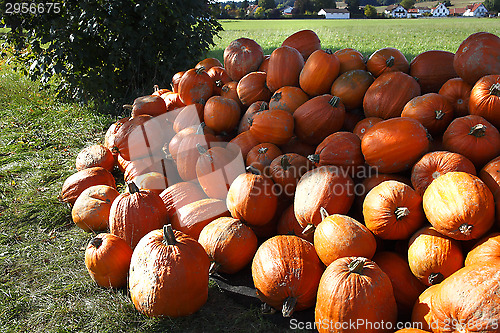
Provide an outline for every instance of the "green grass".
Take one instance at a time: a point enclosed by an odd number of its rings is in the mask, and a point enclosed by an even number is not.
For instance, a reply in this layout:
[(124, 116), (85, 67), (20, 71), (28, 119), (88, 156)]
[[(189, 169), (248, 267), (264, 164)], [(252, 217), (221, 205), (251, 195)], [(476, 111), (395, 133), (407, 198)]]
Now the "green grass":
[[(259, 311), (258, 302), (234, 297), (211, 284), (208, 303), (197, 313), (187, 318), (173, 319), (147, 319), (135, 310), (125, 290), (107, 290), (97, 287), (87, 273), (83, 262), (85, 246), (93, 236), (72, 225), (70, 207), (56, 200), (64, 179), (75, 171), (74, 162), (76, 155), (82, 148), (101, 141), (107, 128), (115, 119), (96, 110), (92, 105), (83, 106), (55, 101), (50, 91), (39, 91), (38, 85), (14, 73), (6, 63), (8, 59), (0, 59), (0, 273), (0, 332), (270, 332), (287, 331), (287, 322), (278, 315), (264, 316)], [(420, 52), (431, 49), (456, 50), (461, 41), (475, 31), (489, 31), (500, 35), (500, 20), (474, 19), (434, 19), (430, 20), (361, 20), (339, 21), (314, 20), (280, 21), (222, 21), (224, 30), (217, 40), (217, 44), (208, 55), (222, 59), (222, 52), (229, 42), (240, 37), (254, 38), (269, 53), (293, 32), (306, 28), (316, 31), (325, 47), (336, 49), (353, 46), (367, 56), (377, 49), (386, 46), (398, 47), (410, 59)], [(313, 319), (310, 311), (304, 318)]]

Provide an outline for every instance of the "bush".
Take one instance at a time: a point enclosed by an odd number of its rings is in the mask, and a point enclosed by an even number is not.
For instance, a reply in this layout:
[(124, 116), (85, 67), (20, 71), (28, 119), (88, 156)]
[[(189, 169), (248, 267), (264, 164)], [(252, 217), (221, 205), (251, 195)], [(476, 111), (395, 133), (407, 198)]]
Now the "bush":
[[(33, 80), (40, 80), (43, 85), (56, 82), (57, 96), (85, 102), (92, 99), (101, 104), (120, 105), (124, 102), (130, 102), (134, 97), (151, 93), (154, 83), (167, 88), (173, 74), (191, 67), (205, 55), (213, 41), (214, 36), (222, 29), (219, 23), (213, 18), (206, 0), (177, 0), (169, 1), (153, 0), (142, 2), (127, 0), (64, 0), (59, 13), (4, 15), (4, 23), (13, 28), (7, 36), (7, 41), (15, 47), (17, 59), (23, 65), (22, 70)], [(5, 9), (5, 0), (1, 0), (3, 7)]]

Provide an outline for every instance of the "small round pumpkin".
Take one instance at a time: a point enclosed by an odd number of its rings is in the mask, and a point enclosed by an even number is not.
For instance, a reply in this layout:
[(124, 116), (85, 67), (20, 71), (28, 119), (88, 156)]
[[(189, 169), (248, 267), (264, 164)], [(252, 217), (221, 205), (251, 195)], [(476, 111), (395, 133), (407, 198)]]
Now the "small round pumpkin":
[(281, 150), (275, 145), (271, 143), (261, 143), (252, 148), (249, 152), (246, 158), (245, 162), (246, 166), (251, 166), (259, 170), (261, 174), (270, 175), (270, 167), (271, 163), (274, 159), (282, 154)]
[(495, 75), (488, 75), (483, 77), (476, 82), (471, 91), (469, 102), (469, 113), (475, 115), (481, 116), (494, 125), (497, 129), (500, 128), (500, 112), (498, 111), (500, 108), (500, 74)]
[(249, 106), (253, 103), (259, 101), (269, 101), (272, 94), (266, 84), (267, 76), (266, 72), (251, 72), (246, 75), (238, 82), (236, 90), (239, 99), (244, 106)]
[(299, 84), (301, 89), (310, 96), (318, 96), (329, 92), (333, 83), (339, 74), (340, 61), (330, 48), (325, 50), (316, 50), (309, 56), (302, 69), (299, 76)]
[(93, 238), (88, 244), (85, 251), (85, 265), (92, 279), (100, 286), (108, 288), (121, 288), (127, 286), (127, 276), (133, 251), (127, 242), (115, 235), (107, 233), (100, 233)]
[(469, 102), (472, 86), (460, 78), (452, 78), (445, 82), (441, 87), (438, 92), (441, 95), (445, 96), (451, 103), (453, 107), (455, 117), (461, 117), (465, 116), (469, 114), (468, 109)]
[(204, 249), (197, 241), (181, 232), (173, 230), (169, 224), (160, 229), (156, 229), (150, 232), (140, 241), (132, 255), (130, 266), (128, 283), (131, 299), (136, 309), (141, 313), (149, 317), (159, 317), (163, 316), (174, 317), (187, 316), (197, 311), (206, 303), (208, 296), (209, 269), (210, 261)]
[(221, 95), (222, 89), (224, 85), (232, 80), (227, 73), (227, 71), (222, 67), (218, 66), (214, 66), (207, 70), (207, 74), (211, 77), (213, 82), (214, 82), (214, 95)]
[(220, 67), (222, 66), (221, 62), (218, 59), (214, 58), (205, 58), (197, 63), (195, 66), (195, 68), (197, 68), (204, 67), (206, 71), (207, 71), (212, 68), (217, 66)]
[(219, 96), (211, 96), (206, 102), (203, 111), (203, 120), (208, 127), (212, 129), (217, 133), (233, 131), (238, 125), (241, 114), (239, 105), (232, 99)]
[(310, 98), (301, 88), (292, 86), (284, 86), (275, 91), (271, 98), (269, 102), (269, 109), (279, 109), (287, 111), (293, 114), (298, 107), (306, 102)]
[(352, 70), (342, 74), (335, 80), (331, 86), (330, 92), (332, 95), (340, 97), (346, 109), (350, 110), (352, 109), (361, 108), (363, 105), (363, 99), (366, 92), (374, 81), (373, 76), (368, 72), (364, 70)]
[(224, 62), (224, 67), (233, 81), (239, 81), (244, 76), (249, 73), (257, 70), (263, 61), (264, 56), (262, 48), (257, 42), (249, 38), (242, 37), (232, 41), (225, 49), (223, 54)]
[(294, 311), (298, 311), (315, 306), (316, 292), (323, 270), (323, 266), (316, 253), (312, 244), (304, 239), (291, 235), (279, 235), (266, 240), (258, 249), (252, 262), (252, 277), (259, 298), (264, 302), (277, 310), (281, 310), (284, 317), (290, 317)]
[(109, 214), (111, 206), (114, 200), (119, 194), (115, 188), (107, 185), (96, 185), (88, 188), (80, 194), (72, 208), (72, 218), (74, 223), (86, 232), (95, 231), (105, 231), (108, 227)]
[(489, 235), (480, 240), (467, 254), (465, 261), (465, 266), (476, 264), (488, 265), (490, 262), (495, 261), (500, 259), (500, 233), (496, 232)]
[(269, 174), (272, 178), (277, 188), (279, 188), (279, 193), (284, 195), (290, 198), (294, 197), (297, 184), (301, 177), (313, 167), (312, 163), (305, 157), (295, 153), (287, 153), (278, 156), (272, 161), (269, 167)]
[(495, 208), (493, 196), (487, 186), (476, 176), (463, 172), (449, 172), (434, 180), (426, 189), (423, 196), (423, 208), (428, 221), (433, 225), (436, 230), (442, 234), (458, 240), (466, 240), (478, 238), (485, 234), (494, 223), (495, 213)]
[(147, 95), (145, 96), (141, 96), (136, 98), (131, 106), (127, 105), (124, 105), (124, 108), (128, 108), (131, 107), (131, 117), (135, 117), (139, 115), (150, 115), (156, 117), (161, 115), (167, 112), (167, 107), (164, 100), (158, 95)]
[(112, 174), (107, 170), (101, 167), (92, 167), (84, 169), (73, 174), (66, 178), (62, 186), (59, 197), (61, 201), (66, 202), (73, 205), (81, 193), (88, 188), (95, 185), (107, 185), (116, 189), (116, 183)]
[(115, 163), (115, 159), (111, 151), (103, 145), (99, 144), (89, 146), (81, 150), (78, 154), (75, 162), (76, 168), (79, 171), (91, 167), (103, 167), (109, 171), (113, 170)]
[(197, 68), (193, 68), (186, 71), (181, 78), (179, 82), (178, 89), (178, 93), (180, 98), (182, 102), (186, 105), (197, 103), (204, 104), (213, 94), (214, 88), (214, 84), (210, 76), (206, 72), (204, 67)]
[(404, 55), (401, 51), (395, 48), (391, 47), (386, 47), (377, 50), (371, 54), (366, 63), (367, 70), (371, 73), (376, 77), (380, 76), (384, 73), (399, 71), (405, 73), (409, 73), (410, 69), (410, 65), (408, 61)]
[(269, 109), (268, 104), (267, 102), (263, 101), (258, 101), (253, 103), (248, 107), (243, 115), (240, 120), (238, 128), (238, 134), (240, 134), (244, 132), (249, 130), (252, 122), (253, 121), (253, 117), (256, 113)]
[(382, 118), (374, 117), (367, 117), (369, 118), (364, 118), (357, 123), (356, 124), (353, 130), (353, 133), (357, 135), (360, 139), (362, 139), (366, 132), (374, 125), (379, 122), (383, 120)]
[(366, 70), (366, 66), (364, 57), (362, 53), (355, 49), (351, 48), (346, 48), (335, 51), (335, 54), (338, 58), (340, 62), (340, 66), (339, 73), (342, 74), (349, 71), (354, 70)]

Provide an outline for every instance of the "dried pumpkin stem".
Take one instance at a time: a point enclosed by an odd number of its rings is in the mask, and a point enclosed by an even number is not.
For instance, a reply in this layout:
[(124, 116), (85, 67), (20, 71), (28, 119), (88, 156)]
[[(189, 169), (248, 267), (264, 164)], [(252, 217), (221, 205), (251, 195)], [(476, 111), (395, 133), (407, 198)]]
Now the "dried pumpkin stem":
[(497, 82), (490, 87), (489, 92), (490, 90), (490, 95), (499, 96), (500, 96), (500, 83), (498, 82)]
[(160, 90), (159, 86), (156, 84), (153, 86), (153, 92), (156, 92)]
[(197, 149), (200, 154), (201, 155), (202, 155), (206, 153), (207, 153), (207, 149), (200, 144), (198, 143), (197, 142), (196, 147)]
[(133, 105), (128, 104), (124, 104), (122, 107), (127, 110), (131, 110), (133, 109)]
[(282, 313), (283, 317), (287, 317), (286, 318), (291, 316), (295, 308), (296, 302), (297, 302), (297, 298), (295, 297), (287, 297), (284, 302), (282, 308)]
[(172, 224), (168, 224), (163, 226), (163, 236), (164, 238), (163, 243), (166, 245), (175, 245), (177, 242), (173, 229), (171, 225)]
[(270, 304), (264, 303), (261, 306), (261, 310), (263, 314), (273, 314), (277, 311), (269, 305)]
[(220, 264), (214, 261), (215, 262), (212, 262), (209, 269), (209, 273), (210, 275), (214, 274), (218, 271), (221, 266)]
[(216, 80), (215, 82), (215, 86), (219, 88), (223, 86), (223, 84), (222, 80)]
[(473, 126), (468, 134), (477, 137), (483, 137), (485, 134), (486, 130), (486, 126), (483, 124), (475, 124), (477, 125)]
[(273, 96), (272, 95), (271, 99), (277, 102), (278, 101), (282, 98), (282, 92), (275, 92)]
[(203, 122), (201, 122), (197, 129), (196, 134), (204, 135), (202, 134), (204, 134), (204, 130), (206, 126), (207, 125)]
[(428, 281), (430, 285), (434, 285), (440, 283), (444, 280), (444, 277), (442, 273), (431, 273), (428, 277)]
[(436, 113), (436, 117), (434, 117), (438, 120), (441, 120), (445, 115), (445, 113), (441, 110), (436, 110), (435, 113)]
[(128, 181), (130, 182), (127, 182), (127, 187), (130, 194), (133, 194), (139, 192), (140, 190), (136, 184), (132, 181)]
[(259, 112), (262, 111), (267, 110), (268, 106), (267, 102), (263, 101), (265, 102), (262, 102), (259, 108)]
[(281, 166), (285, 172), (286, 171), (292, 166), (290, 163), (289, 159), (287, 155), (283, 155), (280, 161)]
[(314, 232), (315, 228), (314, 224), (309, 224), (303, 229), (302, 234), (307, 236), (308, 235), (312, 234)]
[(396, 219), (399, 220), (400, 220), (405, 217), (409, 215), (410, 214), (410, 210), (406, 207), (397, 207), (395, 211)]
[(101, 237), (94, 237), (90, 242), (92, 246), (96, 248), (97, 249), (102, 245), (103, 241)]
[(245, 168), (246, 171), (256, 175), (261, 175), (261, 173), (258, 169), (253, 166), (250, 165)]
[(320, 207), (320, 213), (322, 221), (329, 216), (329, 214), (325, 208), (324, 207)]
[(337, 107), (338, 103), (340, 102), (340, 98), (337, 96), (333, 96), (328, 103), (333, 107)]
[(309, 160), (314, 163), (319, 163), (320, 161), (320, 155), (318, 154), (312, 154), (307, 157), (308, 159)]
[(221, 90), (226, 93), (231, 89), (226, 85), (224, 85), (221, 89)]
[(460, 233), (464, 235), (468, 236), (472, 233), (473, 225), (468, 224), (464, 223), (458, 228)]
[(330, 55), (334, 54), (333, 50), (329, 49), (326, 49), (324, 50), (325, 52), (326, 53)]
[(390, 56), (386, 61), (386, 63), (387, 67), (391, 67), (393, 66), (395, 62), (395, 58), (392, 56)]
[(361, 257), (357, 257), (349, 263), (348, 268), (351, 273), (354, 273), (361, 274), (363, 270), (364, 266), (364, 265), (366, 262), (366, 258)]
[(258, 149), (258, 153), (260, 154), (264, 154), (267, 153), (268, 149), (267, 147), (261, 147)]
[(195, 70), (196, 74), (200, 74), (205, 71), (206, 68), (203, 66), (201, 66)]

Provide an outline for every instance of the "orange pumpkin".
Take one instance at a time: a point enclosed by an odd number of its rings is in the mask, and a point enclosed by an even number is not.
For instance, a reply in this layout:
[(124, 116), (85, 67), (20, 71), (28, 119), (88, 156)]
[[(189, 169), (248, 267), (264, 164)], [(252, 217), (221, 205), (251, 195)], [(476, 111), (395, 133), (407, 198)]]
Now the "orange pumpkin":
[(475, 264), (480, 264), (487, 265), (491, 262), (496, 261), (500, 259), (500, 233), (496, 232), (489, 235), (480, 240), (467, 254), (465, 261), (465, 266), (469, 266)]
[(112, 234), (106, 233), (102, 233), (95, 236), (88, 244), (85, 251), (85, 265), (92, 279), (100, 286), (108, 288), (124, 288), (127, 284), (127, 276), (133, 251), (129, 245), (122, 239)]
[(236, 145), (239, 149), (244, 160), (247, 156), (249, 151), (255, 146), (260, 143), (254, 136), (250, 131), (244, 131), (231, 140), (230, 143), (232, 143)]
[(131, 117), (135, 117), (141, 115), (150, 115), (156, 117), (163, 114), (167, 112), (167, 107), (164, 100), (158, 95), (147, 95), (145, 96), (138, 97), (134, 100), (133, 105), (124, 105), (124, 108), (128, 109), (129, 107), (131, 110)]
[(187, 70), (180, 79), (178, 87), (178, 93), (181, 101), (186, 105), (197, 103), (203, 104), (213, 95), (214, 87), (214, 83), (211, 78), (206, 72), (204, 67), (200, 67)]
[(495, 126), (497, 129), (500, 128), (500, 116), (498, 111), (500, 107), (500, 74), (495, 75), (488, 75), (483, 77), (476, 82), (471, 91), (469, 102), (469, 114), (478, 115), (484, 118)]
[(253, 116), (257, 113), (268, 109), (268, 103), (264, 101), (259, 101), (252, 103), (247, 109), (241, 118), (239, 123), (238, 130), (238, 134), (242, 134), (241, 133), (249, 130), (253, 119)]
[(203, 68), (207, 71), (212, 68), (215, 67), (222, 67), (222, 65), (220, 61), (218, 59), (214, 58), (205, 58), (197, 63), (195, 66), (195, 68), (205, 67)]
[(96, 185), (88, 188), (79, 195), (72, 208), (72, 218), (74, 223), (86, 232), (95, 231), (105, 231), (108, 227), (109, 214), (111, 206), (114, 200), (119, 194), (115, 188), (107, 185)]
[(413, 307), (412, 313), (411, 320), (415, 325), (419, 325), (424, 330), (429, 332), (432, 331), (431, 326), (436, 325), (432, 323), (434, 323), (434, 319), (432, 318), (431, 309), (432, 304), (431, 303), (432, 297), (433, 295), (439, 287), (439, 283), (428, 287), (422, 292), (415, 303)]
[(181, 78), (185, 72), (186, 71), (179, 71), (172, 76), (171, 83), (172, 92), (177, 93), (178, 93), (178, 88), (179, 82)]
[(274, 159), (282, 154), (281, 150), (275, 145), (271, 143), (261, 143), (252, 148), (249, 152), (246, 158), (245, 162), (246, 166), (251, 166), (259, 170), (261, 174), (269, 175), (270, 173), (269, 167)]
[(243, 105), (238, 96), (237, 89), (238, 82), (234, 81), (231, 81), (227, 83), (221, 88), (221, 93), (219, 94), (223, 97), (230, 98), (236, 101), (240, 107), (241, 108), (243, 108)]
[(167, 210), (167, 214), (170, 219), (175, 215), (180, 208), (190, 203), (204, 199), (208, 198), (207, 197), (202, 188), (198, 184), (191, 182), (180, 182), (170, 186), (160, 193), (160, 197), (164, 203)]
[(212, 129), (217, 133), (225, 132), (228, 133), (234, 130), (237, 126), (240, 119), (241, 113), (239, 105), (232, 99), (219, 96), (211, 96), (205, 104), (203, 111), (203, 120), (208, 127)]
[(305, 62), (311, 54), (315, 51), (321, 49), (320, 39), (314, 31), (308, 29), (304, 29), (296, 32), (289, 36), (283, 41), (282, 46), (287, 46), (292, 47), (298, 50), (303, 57)]
[(115, 159), (110, 149), (100, 144), (89, 146), (81, 150), (78, 154), (75, 162), (76, 168), (79, 171), (91, 167), (102, 167), (112, 172), (115, 164)]
[(332, 50), (329, 49), (325, 50), (316, 50), (309, 56), (302, 69), (299, 76), (299, 84), (301, 89), (311, 97), (329, 93), (333, 83), (339, 74), (340, 64), (339, 60)]
[(449, 172), (434, 180), (427, 188), (423, 196), (423, 206), (426, 217), (436, 230), (442, 234), (458, 240), (466, 240), (478, 238), (485, 234), (494, 223), (495, 209), (493, 196), (487, 186), (476, 176), (463, 172)]
[(313, 167), (309, 160), (303, 156), (295, 153), (285, 153), (287, 154), (280, 155), (273, 159), (269, 167), (269, 174), (275, 183), (275, 187), (279, 189), (279, 193), (284, 195), (290, 198), (294, 197), (297, 184), (301, 177)]
[(295, 216), (294, 211), (293, 204), (291, 204), (283, 213), (280, 218), (277, 225), (277, 234), (282, 235), (294, 235), (304, 239), (312, 243), (314, 238), (314, 234), (312, 233), (307, 234), (303, 234), (303, 228), (298, 222)]
[(234, 40), (225, 48), (223, 56), (224, 60), (224, 67), (233, 81), (239, 81), (244, 76), (249, 73), (257, 70), (263, 61), (264, 56), (262, 48), (258, 43), (251, 39), (247, 38), (239, 38)]
[(214, 66), (207, 70), (207, 73), (211, 78), (214, 83), (214, 95), (221, 95), (222, 89), (223, 86), (227, 83), (231, 81), (231, 79), (224, 68), (219, 66)]
[(269, 90), (273, 93), (280, 88), (286, 86), (294, 86), (299, 87), (299, 75), (304, 66), (304, 60), (301, 54), (295, 48), (287, 46), (282, 46), (275, 49), (271, 54), (267, 71), (266, 83)]
[(214, 220), (204, 227), (199, 236), (198, 240), (207, 253), (211, 261), (210, 272), (212, 274), (219, 272), (233, 274), (241, 270), (252, 261), (258, 245), (257, 238), (251, 228), (247, 226), (240, 221), (230, 217), (221, 217)]
[(461, 117), (465, 116), (469, 114), (468, 109), (469, 102), (472, 86), (460, 78), (452, 78), (445, 82), (441, 87), (438, 93), (446, 97), (451, 103), (453, 107), (455, 117)]
[(111, 187), (116, 188), (115, 180), (112, 174), (107, 170), (101, 167), (90, 167), (77, 172), (66, 178), (63, 184), (59, 198), (62, 201), (73, 205), (81, 193), (88, 188), (95, 185), (107, 185)]
[(251, 72), (246, 75), (238, 82), (236, 90), (239, 99), (244, 106), (249, 106), (253, 103), (259, 101), (269, 101), (272, 94), (267, 85), (266, 84), (267, 74), (264, 72)]
[(374, 117), (367, 117), (369, 118), (364, 118), (358, 122), (355, 126), (353, 130), (353, 133), (357, 135), (360, 139), (362, 139), (366, 132), (374, 125), (379, 122), (383, 120), (382, 118)]
[(354, 70), (366, 70), (366, 66), (364, 57), (362, 53), (355, 49), (351, 48), (346, 48), (335, 51), (335, 54), (338, 58), (340, 62), (340, 68), (339, 73), (342, 74), (349, 71)]
[(279, 235), (266, 240), (258, 249), (252, 262), (252, 277), (259, 298), (265, 303), (277, 310), (281, 310), (284, 317), (290, 317), (294, 311), (299, 311), (315, 306), (316, 292), (323, 270), (323, 266), (316, 253), (312, 244), (304, 239), (291, 235)]
[(269, 109), (278, 109), (287, 111), (293, 114), (297, 108), (306, 102), (310, 98), (301, 88), (292, 86), (284, 86), (275, 91), (271, 98), (269, 102)]
[[(192, 104), (181, 108), (173, 123), (172, 128), (175, 133), (174, 136), (181, 131), (186, 128), (194, 126), (199, 126), (203, 121), (204, 105), (197, 103), (196, 104)], [(169, 140), (165, 140), (165, 142), (169, 142)]]
[(159, 195), (160, 193), (168, 187), (169, 182), (167, 177), (163, 174), (158, 172), (153, 171), (151, 172), (143, 173), (133, 178), (132, 181), (136, 184), (139, 189), (146, 189), (151, 191)]
[(488, 187), (494, 196), (495, 200), (499, 201), (500, 195), (500, 156), (489, 162), (483, 167), (479, 173), (480, 178)]
[(399, 71), (405, 73), (409, 73), (410, 65), (408, 61), (401, 51), (395, 48), (391, 47), (386, 47), (375, 51), (371, 54), (366, 63), (367, 70), (371, 73), (376, 77), (380, 76), (384, 73)]
[(131, 299), (136, 309), (141, 313), (150, 317), (177, 317), (189, 315), (197, 311), (206, 303), (208, 296), (208, 284), (209, 278), (208, 274), (210, 261), (203, 247), (195, 240), (181, 232), (172, 230), (171, 225), (165, 225), (163, 229), (153, 230), (144, 237), (135, 249), (131, 259), (128, 284)]
[(268, 142), (277, 145), (284, 144), (290, 140), (294, 133), (294, 117), (289, 112), (282, 110), (277, 109), (273, 110), (267, 110), (256, 113), (253, 117), (249, 132), (260, 142)]
[(429, 50), (431, 51), (426, 51), (419, 54), (411, 61), (409, 74), (416, 78), (421, 88), (422, 94), (433, 93), (437, 93), (443, 84), (450, 79), (458, 77), (453, 66), (454, 58), (454, 53), (440, 50)]
[(363, 105), (363, 99), (366, 92), (374, 81), (373, 76), (368, 72), (364, 70), (353, 70), (351, 71), (345, 72), (336, 79), (331, 86), (330, 93), (335, 96), (339, 97), (347, 109), (352, 109), (361, 108)]

